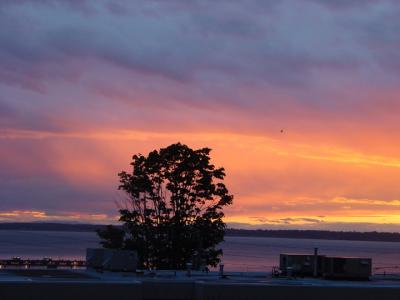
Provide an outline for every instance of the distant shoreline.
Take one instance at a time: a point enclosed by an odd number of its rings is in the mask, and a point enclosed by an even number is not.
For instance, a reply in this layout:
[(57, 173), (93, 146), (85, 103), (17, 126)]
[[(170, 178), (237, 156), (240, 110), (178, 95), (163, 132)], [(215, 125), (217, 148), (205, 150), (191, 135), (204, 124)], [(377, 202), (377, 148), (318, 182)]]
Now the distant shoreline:
[(400, 242), (400, 233), (382, 232), (369, 232), (337, 231), (315, 230), (256, 230), (234, 229), (227, 229), (227, 236), (256, 237), (281, 238), (306, 239), (336, 240), (359, 241), (393, 242)]
[[(229, 228), (225, 231), (227, 236), (252, 237), (284, 238), (305, 239), (341, 240), (358, 241), (368, 241), (391, 242), (400, 242), (400, 233), (380, 232), (363, 232), (312, 230), (259, 230), (237, 229)], [(93, 232), (104, 227), (106, 225), (84, 224), (54, 223), (0, 223), (0, 230), (42, 231), (80, 232)]]

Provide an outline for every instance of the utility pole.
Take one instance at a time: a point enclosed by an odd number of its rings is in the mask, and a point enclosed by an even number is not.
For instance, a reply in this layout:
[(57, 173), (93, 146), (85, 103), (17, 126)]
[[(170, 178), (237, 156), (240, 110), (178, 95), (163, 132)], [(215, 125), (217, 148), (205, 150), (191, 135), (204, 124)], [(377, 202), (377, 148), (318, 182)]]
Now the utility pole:
[(313, 277), (317, 277), (318, 275), (318, 248), (314, 248), (314, 253), (313, 270)]

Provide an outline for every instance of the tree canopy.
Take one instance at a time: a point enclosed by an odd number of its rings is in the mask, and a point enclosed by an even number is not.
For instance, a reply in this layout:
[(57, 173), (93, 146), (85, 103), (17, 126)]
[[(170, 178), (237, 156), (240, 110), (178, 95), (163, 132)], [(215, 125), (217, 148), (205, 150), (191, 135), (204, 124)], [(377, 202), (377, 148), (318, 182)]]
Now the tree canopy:
[(216, 246), (223, 240), (226, 225), (222, 220), (224, 216), (223, 207), (232, 204), (233, 197), (229, 192), (223, 182), (225, 175), (224, 168), (216, 168), (210, 161), (210, 148), (205, 148), (194, 150), (183, 144), (177, 143), (164, 148), (150, 152), (147, 156), (138, 153), (132, 157), (132, 171), (119, 173), (120, 184), (119, 189), (125, 192), (127, 197), (120, 209), (120, 220), (123, 224), (122, 229), (112, 226), (98, 231), (103, 246), (107, 248), (115, 248), (137, 250), (139, 258), (139, 263), (146, 268), (169, 269), (184, 269), (187, 263), (192, 263), (194, 267), (207, 266), (217, 266), (223, 251)]

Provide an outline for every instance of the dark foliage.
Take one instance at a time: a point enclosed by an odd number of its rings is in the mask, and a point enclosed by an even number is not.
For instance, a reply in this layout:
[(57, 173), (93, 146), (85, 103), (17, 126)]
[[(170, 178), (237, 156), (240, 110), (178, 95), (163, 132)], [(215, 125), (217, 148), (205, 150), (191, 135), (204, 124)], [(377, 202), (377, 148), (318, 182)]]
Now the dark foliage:
[[(222, 182), (225, 176), (224, 168), (217, 168), (210, 163), (209, 148), (194, 150), (185, 145), (178, 143), (162, 149), (152, 151), (146, 156), (139, 154), (134, 156), (131, 164), (133, 168), (132, 173), (120, 172), (120, 189), (125, 191), (128, 197), (124, 207), (120, 210), (120, 220), (124, 225), (122, 230), (112, 227), (99, 231), (103, 246), (111, 248), (121, 248), (137, 250), (142, 267), (164, 269), (182, 269), (186, 267), (186, 263), (191, 263), (196, 267), (209, 265), (215, 266), (219, 261), (223, 251), (216, 246), (223, 240), (225, 229), (223, 207), (231, 204), (233, 197)], [(121, 231), (123, 235), (121, 240)]]
[(120, 228), (115, 226), (109, 225), (108, 225), (103, 229), (97, 229), (96, 231), (97, 233), (101, 239), (101, 245), (105, 248), (117, 249), (121, 249), (123, 247), (124, 241), (125, 231)]

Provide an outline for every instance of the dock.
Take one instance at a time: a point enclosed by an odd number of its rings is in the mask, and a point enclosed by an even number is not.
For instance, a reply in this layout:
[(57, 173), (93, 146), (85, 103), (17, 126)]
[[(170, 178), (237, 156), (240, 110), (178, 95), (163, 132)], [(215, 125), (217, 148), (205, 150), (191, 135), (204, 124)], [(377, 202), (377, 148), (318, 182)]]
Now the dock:
[(80, 260), (58, 259), (47, 258), (39, 259), (24, 259), (16, 257), (9, 259), (0, 259), (0, 269), (11, 267), (28, 268), (34, 267), (55, 268), (82, 268), (86, 266), (86, 260)]

